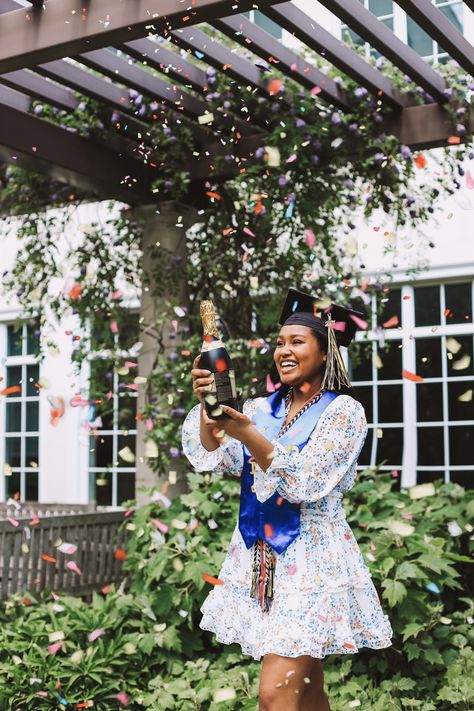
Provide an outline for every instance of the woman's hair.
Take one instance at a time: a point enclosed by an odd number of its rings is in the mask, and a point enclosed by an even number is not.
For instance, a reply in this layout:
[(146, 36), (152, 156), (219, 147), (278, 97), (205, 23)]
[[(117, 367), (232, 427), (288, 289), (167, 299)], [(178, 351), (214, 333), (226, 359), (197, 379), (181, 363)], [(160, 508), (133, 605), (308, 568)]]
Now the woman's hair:
[[(247, 395), (249, 399), (254, 399), (260, 397), (267, 397), (272, 393), (267, 390), (267, 381), (269, 377), (271, 381), (276, 387), (278, 393), (276, 405), (283, 399), (285, 399), (287, 394), (292, 387), (281, 383), (277, 367), (273, 360), (270, 370), (263, 379), (259, 380), (256, 384), (256, 393)], [(327, 353), (327, 337), (324, 335), (308, 326), (319, 344), (320, 349), (323, 353)], [(336, 392), (353, 397), (356, 401), (358, 399), (354, 393), (354, 388), (344, 386)], [(323, 371), (323, 376), (326, 365), (325, 361), (322, 367)]]

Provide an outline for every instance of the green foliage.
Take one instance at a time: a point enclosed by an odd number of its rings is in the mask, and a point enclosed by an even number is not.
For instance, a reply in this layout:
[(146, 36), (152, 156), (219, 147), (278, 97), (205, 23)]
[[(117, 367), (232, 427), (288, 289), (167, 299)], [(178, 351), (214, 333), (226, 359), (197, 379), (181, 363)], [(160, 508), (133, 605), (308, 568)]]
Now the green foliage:
[[(126, 568), (129, 580), (117, 590), (95, 595), (89, 604), (67, 596), (13, 596), (2, 607), (0, 637), (0, 709), (72, 709), (90, 699), (98, 711), (121, 708), (117, 693), (127, 693), (131, 708), (161, 711), (221, 710), (256, 711), (260, 663), (241, 655), (239, 645), (224, 646), (215, 642), (212, 634), (199, 630), (200, 608), (210, 589), (202, 574), (217, 576), (237, 518), (239, 499), (238, 477), (221, 477), (208, 473), (188, 473), (189, 492), (176, 497), (170, 504), (161, 496), (155, 496), (155, 501), (134, 511), (124, 522), (130, 535)], [(345, 711), (358, 701), (361, 711), (412, 711), (468, 711), (474, 703), (471, 681), (474, 662), (471, 625), (474, 611), (469, 595), (470, 555), (473, 545), (469, 520), (474, 504), (473, 494), (456, 485), (436, 482), (435, 495), (412, 500), (406, 491), (398, 491), (390, 475), (366, 471), (345, 499), (346, 513), (366, 559), (395, 633), (392, 646), (384, 650), (364, 649), (354, 655), (328, 657), (324, 663), (326, 687), (333, 711)], [(404, 537), (389, 530), (390, 521), (410, 521), (414, 532)], [(214, 703), (214, 693), (224, 688), (234, 690), (234, 700)], [(464, 533), (453, 538), (448, 532), (448, 522), (456, 520)], [(62, 646), (55, 652), (47, 651), (53, 634), (58, 632)], [(439, 595), (426, 588), (428, 582), (439, 586)], [(104, 631), (92, 642), (88, 635), (96, 630)]]

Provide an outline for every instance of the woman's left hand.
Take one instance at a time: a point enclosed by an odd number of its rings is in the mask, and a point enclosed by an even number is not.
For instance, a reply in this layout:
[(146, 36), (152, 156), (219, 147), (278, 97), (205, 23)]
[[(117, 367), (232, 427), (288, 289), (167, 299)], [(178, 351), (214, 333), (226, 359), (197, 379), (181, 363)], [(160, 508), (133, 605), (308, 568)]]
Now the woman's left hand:
[(249, 427), (252, 427), (252, 422), (246, 415), (229, 406), (221, 405), (221, 408), (229, 418), (214, 420), (209, 419), (209, 423), (214, 422), (217, 429), (220, 430), (224, 430), (227, 435), (241, 441), (247, 436)]

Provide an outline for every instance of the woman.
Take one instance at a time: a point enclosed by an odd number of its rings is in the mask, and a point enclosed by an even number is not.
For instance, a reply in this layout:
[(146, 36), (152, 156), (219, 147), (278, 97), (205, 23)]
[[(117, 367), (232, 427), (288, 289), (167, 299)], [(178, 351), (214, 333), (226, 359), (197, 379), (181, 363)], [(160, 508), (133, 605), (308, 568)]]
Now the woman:
[(241, 498), (239, 519), (218, 578), (224, 582), (210, 592), (202, 607), (201, 628), (215, 633), (219, 642), (240, 644), (244, 653), (263, 660), (259, 691), (259, 711), (327, 711), (330, 707), (324, 691), (322, 658), (331, 653), (356, 653), (360, 647), (383, 648), (390, 646), (392, 631), (359, 548), (346, 519), (341, 498), (355, 484), (357, 459), (368, 431), (363, 408), (350, 394), (350, 384), (337, 343), (348, 345), (355, 332), (356, 313), (334, 305), (316, 316), (313, 297), (290, 289), (280, 320), (283, 324), (276, 343), (274, 361), (281, 385), (273, 394), (245, 401), (242, 413), (222, 405), (227, 418), (212, 421), (207, 415), (202, 402), (213, 375), (199, 368), (199, 356), (191, 372), (194, 392), (202, 403), (191, 410), (183, 426), (183, 449), (196, 470), (227, 472), (241, 475)]

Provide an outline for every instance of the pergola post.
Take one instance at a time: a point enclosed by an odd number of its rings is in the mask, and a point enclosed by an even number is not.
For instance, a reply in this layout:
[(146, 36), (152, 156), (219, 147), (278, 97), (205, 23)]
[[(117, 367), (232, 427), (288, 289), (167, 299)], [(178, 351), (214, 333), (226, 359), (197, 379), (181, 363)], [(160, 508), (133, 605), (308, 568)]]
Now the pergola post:
[[(181, 279), (174, 294), (166, 293), (158, 298), (154, 290), (158, 287), (156, 275), (153, 269), (153, 262), (150, 258), (150, 248), (158, 246), (173, 253), (174, 257), (180, 258), (182, 266), (186, 265), (186, 232), (195, 220), (195, 211), (190, 207), (171, 201), (158, 205), (139, 206), (136, 210), (137, 218), (144, 220), (142, 243), (143, 256), (142, 261), (143, 268), (142, 293), (140, 309), (140, 340), (143, 344), (138, 359), (138, 374), (147, 377), (154, 367), (160, 346), (156, 334), (155, 323), (169, 303), (170, 296), (176, 296), (180, 305), (188, 305), (187, 284), (185, 278)], [(136, 469), (136, 495), (139, 506), (149, 500), (141, 488), (161, 487), (168, 479), (168, 475), (159, 476), (148, 466), (145, 455), (146, 422), (137, 420)], [(179, 336), (171, 340), (165, 328), (161, 338), (165, 354), (175, 349)], [(177, 483), (169, 486), (167, 495), (172, 497), (186, 488), (180, 478), (178, 470)], [(144, 387), (139, 389), (137, 411), (141, 412), (145, 404), (146, 394)]]

